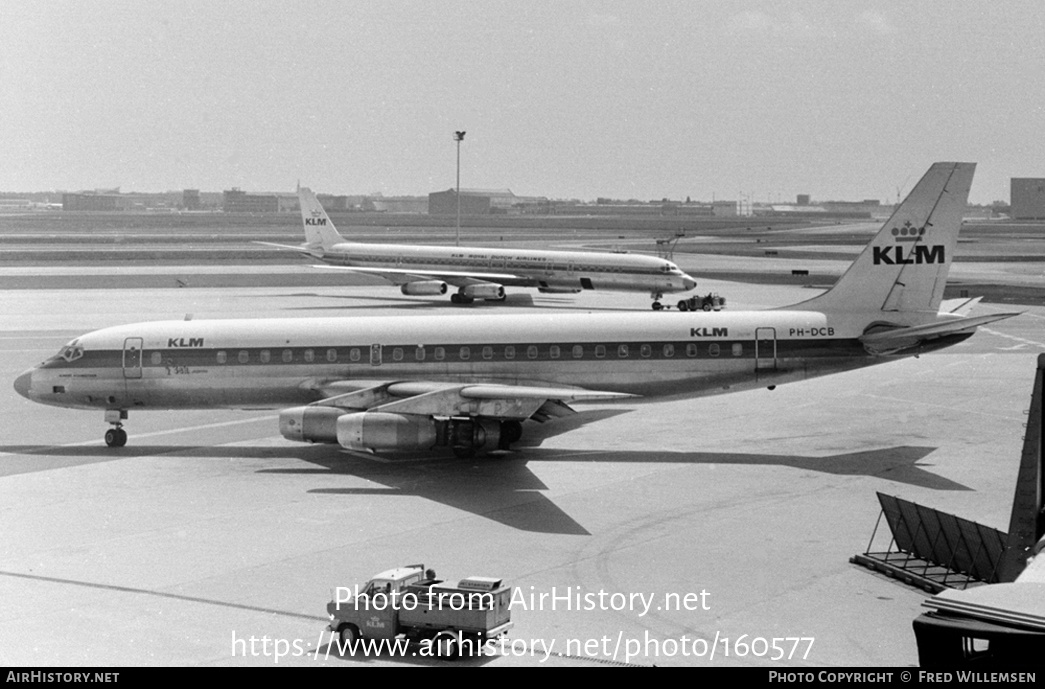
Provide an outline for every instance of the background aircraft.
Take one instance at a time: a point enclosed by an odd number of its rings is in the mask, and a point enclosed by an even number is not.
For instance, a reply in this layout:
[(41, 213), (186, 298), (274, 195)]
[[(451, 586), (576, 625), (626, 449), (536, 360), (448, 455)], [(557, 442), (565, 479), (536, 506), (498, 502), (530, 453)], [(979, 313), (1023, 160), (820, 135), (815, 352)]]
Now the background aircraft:
[(454, 304), (471, 304), (475, 299), (505, 300), (505, 286), (536, 288), (542, 292), (576, 293), (584, 290), (647, 291), (654, 300), (653, 308), (658, 311), (663, 294), (693, 290), (697, 282), (668, 260), (640, 254), (505, 249), (428, 245), (372, 244), (347, 241), (337, 230), (311, 189), (299, 188), (299, 197), (306, 240), (304, 245), (296, 246), (259, 242), (267, 245), (296, 251), (321, 260), (334, 267), (377, 276), (399, 286), (405, 295), (444, 295), (452, 285), (458, 290), (450, 295)]
[(165, 321), (112, 327), (77, 337), (52, 358), (18, 377), (13, 386), (21, 395), (39, 403), (105, 411), (107, 444), (118, 447), (127, 441), (122, 422), (130, 409), (279, 408), (281, 434), (292, 440), (334, 443), (355, 451), (426, 451), (446, 446), (462, 457), (483, 450), (505, 450), (520, 437), (524, 420), (542, 421), (573, 413), (568, 402), (641, 396), (700, 396), (780, 384), (882, 363), (945, 347), (971, 337), (977, 326), (1017, 314), (965, 315), (975, 299), (940, 305), (975, 165), (967, 163), (936, 163), (839, 280), (828, 292), (792, 307), (760, 311), (663, 314), (641, 312), (504, 315)]

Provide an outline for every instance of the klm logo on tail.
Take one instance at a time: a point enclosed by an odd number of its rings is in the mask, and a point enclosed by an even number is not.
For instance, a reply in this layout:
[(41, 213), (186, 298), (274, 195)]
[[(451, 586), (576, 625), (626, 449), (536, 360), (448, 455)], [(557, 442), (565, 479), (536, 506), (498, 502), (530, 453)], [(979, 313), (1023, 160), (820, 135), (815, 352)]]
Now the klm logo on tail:
[(945, 260), (945, 247), (941, 245), (934, 245), (930, 246), (918, 244), (911, 250), (905, 251), (901, 243), (916, 243), (925, 235), (926, 227), (914, 227), (911, 222), (907, 220), (902, 228), (893, 227), (891, 233), (897, 244), (889, 247), (873, 247), (873, 265), (900, 265), (943, 264)]
[(321, 216), (324, 214), (317, 210), (313, 210), (311, 213), (312, 217), (303, 219), (306, 226), (326, 226), (327, 222), (326, 218)]
[(879, 265), (883, 264), (890, 265), (932, 264), (934, 263), (941, 264), (945, 263), (945, 247), (941, 245), (926, 246), (922, 245), (916, 245), (913, 251), (904, 252), (904, 247), (900, 246), (888, 247), (873, 247), (873, 265)]

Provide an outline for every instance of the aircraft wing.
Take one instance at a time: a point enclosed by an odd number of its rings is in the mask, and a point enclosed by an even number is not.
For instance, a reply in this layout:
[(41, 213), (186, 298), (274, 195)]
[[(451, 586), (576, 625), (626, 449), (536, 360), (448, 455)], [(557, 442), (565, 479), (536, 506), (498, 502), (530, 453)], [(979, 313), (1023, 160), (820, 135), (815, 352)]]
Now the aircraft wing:
[(433, 280), (441, 280), (458, 287), (469, 284), (482, 283), (489, 283), (521, 285), (530, 285), (535, 284), (532, 278), (511, 273), (499, 273), (455, 271), (405, 271), (389, 268), (345, 266), (319, 264), (312, 267), (319, 268), (341, 270), (373, 275), (387, 279), (395, 284), (401, 284), (407, 282)]
[(470, 384), (424, 381), (336, 381), (317, 385), (316, 389), (327, 397), (312, 404), (348, 409), (431, 416), (480, 416), (504, 420), (519, 420), (532, 419), (538, 421), (574, 413), (565, 403), (572, 402), (633, 398), (630, 394), (563, 386), (549, 386), (533, 384)]

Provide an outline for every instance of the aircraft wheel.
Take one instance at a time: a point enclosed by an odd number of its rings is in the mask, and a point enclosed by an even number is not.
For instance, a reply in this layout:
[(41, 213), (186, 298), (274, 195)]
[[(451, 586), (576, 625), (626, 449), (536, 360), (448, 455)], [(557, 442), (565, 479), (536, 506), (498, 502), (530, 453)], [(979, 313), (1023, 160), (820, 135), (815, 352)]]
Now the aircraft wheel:
[(126, 431), (121, 428), (114, 428), (107, 429), (104, 438), (108, 447), (122, 447), (126, 445), (127, 439)]
[(663, 305), (658, 301), (654, 301), (652, 305), (652, 309), (655, 311), (659, 311), (663, 309)]
[(688, 308), (688, 304), (686, 300), (680, 300), (677, 305), (678, 310), (681, 311), (687, 311), (689, 307)]
[(450, 299), (453, 304), (460, 304), (461, 302), (461, 295), (458, 293), (452, 293)]

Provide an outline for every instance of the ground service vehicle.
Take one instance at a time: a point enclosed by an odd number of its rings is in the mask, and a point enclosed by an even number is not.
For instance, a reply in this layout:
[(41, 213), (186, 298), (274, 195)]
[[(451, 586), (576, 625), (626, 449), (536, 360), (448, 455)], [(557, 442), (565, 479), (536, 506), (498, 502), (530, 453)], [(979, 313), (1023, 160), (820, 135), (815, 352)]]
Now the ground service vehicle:
[(393, 639), (401, 637), (427, 645), (431, 655), (449, 659), (464, 655), (480, 655), (486, 642), (505, 634), (513, 625), (510, 619), (512, 588), (499, 579), (487, 577), (469, 577), (455, 583), (437, 579), (433, 570), (426, 570), (422, 564), (414, 564), (378, 573), (360, 589), (339, 588), (326, 607), (330, 618), (329, 631), (337, 632), (345, 653), (356, 653), (358, 639)]
[(677, 304), (678, 311), (719, 311), (725, 307), (726, 299), (714, 293), (710, 293), (704, 296), (693, 296), (680, 300)]

